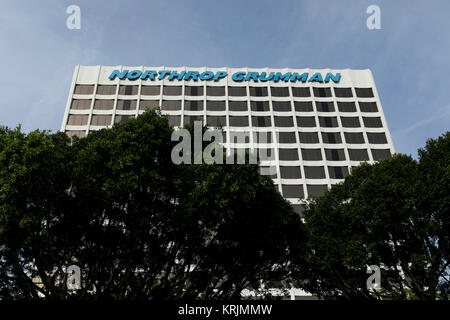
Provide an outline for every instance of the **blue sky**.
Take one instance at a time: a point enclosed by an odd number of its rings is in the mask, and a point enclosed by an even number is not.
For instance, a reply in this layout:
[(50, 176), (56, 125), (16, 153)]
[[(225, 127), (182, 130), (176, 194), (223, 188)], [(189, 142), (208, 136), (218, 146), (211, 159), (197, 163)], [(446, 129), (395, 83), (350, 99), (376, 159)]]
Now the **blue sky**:
[[(25, 131), (36, 129), (59, 130), (75, 65), (183, 66), (200, 67), (343, 68), (371, 68), (397, 152), (416, 155), (416, 151), (430, 137), (434, 138), (449, 130), (450, 124), (450, 35), (450, 1), (417, 1), (343, 0), (339, 1), (285, 0), (272, 1), (258, 0), (186, 0), (80, 1), (42, 0), (38, 1), (4, 0), (0, 4), (1, 71), (3, 75), (0, 80), (0, 125), (14, 127), (20, 123)], [(367, 6), (375, 4), (381, 8), (381, 30), (367, 30)], [(81, 30), (68, 30), (66, 8), (71, 4), (81, 7)]]

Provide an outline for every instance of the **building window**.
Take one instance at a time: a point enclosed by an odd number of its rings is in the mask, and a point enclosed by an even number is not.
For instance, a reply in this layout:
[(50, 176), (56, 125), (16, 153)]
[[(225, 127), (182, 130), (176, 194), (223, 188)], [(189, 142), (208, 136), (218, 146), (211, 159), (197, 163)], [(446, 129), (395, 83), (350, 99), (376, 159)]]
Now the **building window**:
[(309, 87), (292, 87), (292, 93), (294, 97), (310, 97), (311, 95)]
[(294, 132), (277, 132), (279, 141), (277, 142), (282, 143), (296, 143), (296, 139), (295, 134)]
[(277, 178), (277, 174), (276, 167), (270, 166), (260, 166), (259, 169), (260, 174), (263, 175), (268, 176), (272, 178)]
[(206, 122), (207, 126), (219, 127), (226, 126), (226, 116), (213, 116), (207, 115), (207, 119)]
[(141, 95), (146, 95), (155, 96), (160, 95), (160, 86), (158, 85), (156, 86), (152, 85), (154, 86), (143, 85), (141, 88)]
[(325, 174), (324, 167), (322, 166), (304, 166), (305, 173), (305, 177), (308, 179), (323, 179), (325, 178)]
[(134, 116), (126, 115), (116, 115), (115, 117), (115, 121), (113, 121), (117, 124), (121, 124), (127, 121), (128, 120)]
[(267, 101), (251, 101), (251, 110), (254, 111), (268, 111), (270, 110), (269, 106), (269, 102)]
[(334, 144), (338, 143), (342, 143), (341, 136), (339, 132), (322, 132), (322, 137), (323, 143)]
[(334, 88), (335, 96), (340, 98), (340, 97), (344, 98), (351, 97), (353, 96), (351, 88)]
[(350, 160), (355, 161), (365, 161), (369, 160), (368, 154), (366, 149), (348, 149)]
[(229, 86), (228, 89), (228, 95), (231, 96), (246, 96), (247, 94), (247, 92), (246, 87), (237, 87)]
[(372, 89), (373, 88), (355, 88), (356, 93), (357, 97), (364, 98), (369, 98), (374, 97), (374, 95)]
[(164, 86), (163, 89), (163, 95), (178, 96), (182, 95), (182, 87), (180, 86)]
[(185, 86), (185, 95), (188, 96), (203, 96), (204, 94), (204, 87), (202, 86)]
[(314, 89), (313, 87), (314, 96), (317, 97), (330, 97), (332, 96), (330, 88), (319, 88), (315, 87)]
[(180, 126), (181, 118), (181, 116), (177, 115), (168, 115), (168, 122), (169, 126), (175, 127), (176, 126)]
[(76, 110), (85, 110), (90, 109), (91, 104), (91, 100), (85, 100), (77, 99), (73, 99), (71, 105), (71, 109)]
[(308, 144), (315, 143), (319, 143), (318, 133), (316, 132), (299, 132), (299, 136), (301, 144), (302, 143)]
[(338, 126), (337, 119), (336, 117), (319, 117), (319, 122), (321, 127), (336, 127)]
[(297, 123), (298, 127), (316, 127), (316, 123), (315, 118), (314, 116), (310, 117), (297, 117)]
[(250, 96), (260, 97), (264, 96), (268, 96), (268, 94), (267, 87), (250, 87)]
[(325, 151), (326, 159), (330, 161), (339, 161), (346, 160), (345, 154), (343, 149), (325, 149)]
[(303, 187), (302, 185), (284, 185), (283, 183), (282, 188), (282, 192), (284, 197), (287, 198), (304, 198)]
[(294, 211), (302, 217), (303, 217), (303, 214), (305, 210), (305, 206), (301, 204), (292, 204), (292, 206), (294, 209)]
[(371, 149), (373, 160), (377, 161), (385, 159), (391, 159), (392, 155), (391, 154), (390, 149)]
[(360, 122), (358, 117), (341, 117), (341, 122), (343, 127), (353, 128), (357, 127), (361, 127)]
[(68, 120), (68, 125), (78, 125), (76, 126), (87, 125), (88, 123), (88, 115), (77, 115), (71, 114), (73, 115), (69, 115)]
[(363, 120), (365, 127), (372, 128), (377, 128), (382, 127), (381, 117), (363, 117)]
[(139, 109), (141, 110), (156, 109), (158, 108), (160, 103), (159, 100), (141, 100), (140, 103)]
[(208, 86), (207, 89), (207, 96), (225, 96), (225, 87), (223, 86)]
[(309, 197), (320, 197), (324, 195), (327, 191), (328, 190), (327, 185), (307, 185), (307, 188)]
[(235, 131), (237, 132), (231, 131), (230, 134), (230, 142), (234, 144), (237, 143), (249, 143), (250, 141), (250, 132), (248, 131)]
[(254, 136), (254, 137), (257, 141), (257, 143), (263, 143), (263, 144), (267, 143), (271, 143), (272, 141), (272, 132), (268, 131), (270, 132), (253, 132)]
[(305, 161), (318, 161), (322, 160), (322, 156), (321, 149), (303, 149), (303, 148), (301, 149), (302, 155), (302, 159)]
[(362, 133), (357, 133), (345, 132), (344, 134), (346, 142), (346, 143), (351, 144), (364, 144), (365, 142), (364, 137)]
[(137, 100), (118, 100), (117, 103), (117, 109), (120, 110), (136, 110), (137, 104)]
[(249, 126), (248, 117), (246, 116), (229, 116), (230, 126), (235, 127), (245, 127)]
[(110, 99), (106, 100), (102, 99), (100, 100), (95, 100), (94, 107), (95, 110), (112, 110), (114, 106), (114, 100)]
[(284, 179), (300, 179), (301, 177), (301, 172), (300, 167), (296, 166), (280, 166), (280, 170), (281, 178)]
[(276, 128), (277, 127), (293, 127), (294, 125), (292, 116), (274, 116), (274, 120)]
[(229, 101), (229, 110), (232, 111), (248, 111), (247, 101)]
[(197, 101), (199, 100), (185, 100), (184, 105), (184, 110), (189, 111), (202, 111), (204, 108), (204, 104), (203, 100)]
[(137, 95), (138, 93), (138, 86), (136, 85), (120, 85), (119, 90), (119, 95)]
[(271, 95), (274, 97), (289, 97), (289, 88), (287, 87), (271, 87)]
[(163, 100), (162, 103), (162, 110), (181, 110), (181, 101), (177, 100)]
[(359, 102), (359, 105), (361, 112), (378, 112), (378, 110), (376, 102)]
[(348, 167), (344, 166), (328, 166), (329, 175), (330, 179), (344, 179), (348, 174)]
[(313, 108), (312, 102), (309, 101), (305, 102), (295, 101), (294, 104), (295, 111), (300, 112), (310, 112), (314, 111)]
[(100, 95), (115, 95), (116, 93), (116, 85), (98, 85), (97, 88), (97, 94)]
[(201, 121), (203, 124), (203, 115), (184, 115), (184, 124), (187, 124), (194, 125), (194, 122), (199, 121)]
[(225, 111), (226, 108), (225, 101), (208, 101), (206, 102), (207, 110), (210, 111)]
[(93, 115), (92, 118), (91, 125), (96, 126), (106, 126), (111, 125), (112, 117), (112, 115)]
[(270, 116), (252, 116), (252, 126), (257, 127), (270, 127), (271, 125), (271, 121)]
[(77, 84), (75, 87), (74, 94), (93, 94), (94, 90), (94, 85), (81, 85)]
[(335, 110), (333, 102), (316, 102), (316, 107), (318, 112), (334, 112)]
[(284, 161), (294, 161), (299, 159), (298, 154), (298, 150), (296, 149), (284, 149), (280, 148), (279, 151), (279, 160)]
[(356, 106), (354, 102), (337, 102), (339, 111), (342, 112), (356, 112)]
[(386, 136), (385, 133), (367, 133), (367, 135), (369, 143), (374, 144), (386, 144), (387, 142)]
[(82, 130), (84, 131), (78, 130), (70, 130), (65, 132), (68, 137), (71, 138), (75, 137), (75, 136), (79, 138), (81, 138), (85, 137), (86, 133), (86, 131)]
[(279, 112), (285, 112), (292, 111), (291, 105), (289, 101), (282, 101), (284, 102), (278, 101), (274, 101), (272, 102), (273, 108), (273, 110)]

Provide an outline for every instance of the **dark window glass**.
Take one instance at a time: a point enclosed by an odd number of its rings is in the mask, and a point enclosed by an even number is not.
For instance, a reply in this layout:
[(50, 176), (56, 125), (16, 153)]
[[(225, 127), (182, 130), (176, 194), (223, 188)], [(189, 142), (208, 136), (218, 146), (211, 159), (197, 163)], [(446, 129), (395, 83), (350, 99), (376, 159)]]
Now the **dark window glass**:
[(386, 136), (385, 133), (367, 133), (367, 138), (368, 136), (369, 143), (374, 144), (386, 144), (387, 142)]
[(322, 156), (321, 149), (301, 149), (302, 153), (302, 157), (304, 161), (315, 161), (322, 160)]
[(367, 98), (374, 97), (373, 93), (372, 88), (355, 88), (356, 93), (357, 97), (363, 98)]
[(68, 125), (77, 125), (79, 126), (88, 124), (88, 120), (89, 116), (87, 115), (77, 115), (73, 114), (68, 116)]
[(293, 117), (291, 116), (274, 116), (274, 118), (275, 126), (280, 127), (293, 127), (294, 123), (293, 122)]
[(119, 124), (126, 122), (128, 120), (134, 116), (128, 115), (116, 115), (114, 121), (114, 123)]
[(162, 103), (162, 110), (181, 110), (181, 101), (177, 100), (163, 100)]
[(228, 86), (228, 95), (231, 96), (247, 96), (246, 87), (234, 87), (230, 86), (229, 88)]
[(283, 112), (287, 111), (291, 111), (291, 105), (289, 101), (282, 101), (284, 102), (278, 101), (272, 101), (273, 109), (275, 111)]
[(391, 159), (391, 153), (389, 149), (371, 149), (373, 160), (377, 161), (385, 159)]
[(252, 116), (252, 126), (257, 127), (270, 127), (271, 125), (271, 121), (270, 116)]
[(362, 133), (355, 133), (345, 132), (344, 134), (346, 142), (346, 143), (353, 144), (361, 144), (365, 143), (364, 137)]
[(185, 95), (188, 96), (203, 96), (204, 94), (204, 87), (202, 86), (185, 86)]
[(215, 127), (226, 126), (226, 116), (213, 116), (207, 115), (207, 126), (213, 126)]
[(267, 87), (250, 87), (250, 96), (254, 96), (259, 97), (264, 96), (268, 96), (268, 94)]
[(280, 170), (281, 178), (284, 179), (297, 179), (301, 178), (301, 172), (300, 167), (296, 166), (280, 166)]
[(342, 112), (356, 112), (356, 106), (354, 102), (337, 102), (339, 111)]
[(102, 95), (115, 95), (116, 93), (116, 85), (98, 85), (97, 90), (97, 94)]
[(184, 124), (189, 124), (194, 125), (194, 122), (197, 121), (201, 121), (203, 124), (203, 116), (201, 115), (184, 115)]
[(254, 111), (268, 111), (270, 110), (269, 106), (269, 102), (267, 101), (251, 101), (251, 110)]
[(344, 166), (328, 166), (329, 175), (330, 179), (344, 179), (348, 174), (348, 167)]
[(338, 126), (336, 117), (319, 117), (319, 122), (321, 127), (336, 127)]
[(330, 161), (338, 161), (345, 160), (345, 154), (343, 149), (325, 149), (326, 159)]
[(368, 154), (366, 149), (348, 149), (350, 160), (355, 161), (366, 161), (370, 158), (368, 158)]
[(204, 104), (203, 100), (198, 101), (196, 100), (185, 100), (184, 105), (184, 109), (188, 111), (200, 111), (204, 109)]
[(351, 88), (334, 88), (335, 96), (338, 97), (351, 97), (353, 96)]
[(122, 95), (137, 95), (138, 93), (138, 86), (136, 85), (120, 85), (119, 90), (119, 94)]
[(181, 116), (177, 115), (169, 115), (168, 118), (168, 122), (169, 126), (180, 126), (181, 118)]
[(323, 143), (332, 143), (330, 144), (338, 143), (342, 143), (341, 136), (339, 132), (322, 132), (322, 137)]
[(279, 152), (279, 160), (284, 161), (289, 161), (298, 160), (298, 150), (296, 149), (281, 149), (280, 147)]
[(248, 109), (247, 102), (245, 101), (229, 101), (229, 110), (232, 111), (247, 111)]
[(292, 87), (292, 93), (294, 97), (310, 97), (311, 95), (309, 87)]
[(226, 108), (225, 101), (208, 101), (206, 102), (207, 110), (212, 111), (225, 111)]
[(304, 196), (303, 190), (303, 186), (301, 185), (282, 185), (282, 189), (283, 195), (285, 198), (303, 198)]
[(311, 116), (313, 117), (297, 117), (297, 125), (300, 127), (316, 127), (316, 124), (315, 117)]
[(295, 101), (294, 104), (295, 111), (300, 112), (310, 112), (314, 111), (313, 108), (312, 102), (305, 102)]
[(317, 132), (299, 132), (300, 142), (308, 144), (309, 143), (319, 143), (319, 140)]
[(159, 107), (159, 100), (141, 100), (140, 103), (139, 109), (142, 110), (155, 109)]
[(333, 102), (316, 102), (316, 107), (318, 112), (334, 112), (335, 110)]
[(81, 85), (77, 84), (75, 87), (74, 94), (93, 94), (94, 89), (94, 85)]
[[(102, 99), (103, 100), (95, 100), (94, 107), (95, 110), (112, 110), (114, 106), (114, 100), (110, 99), (106, 100)], [(119, 100), (118, 103), (119, 105)]]
[(160, 95), (160, 87), (159, 85), (155, 86), (151, 86), (143, 85), (141, 88), (141, 95), (149, 95), (153, 96)]
[(365, 127), (371, 128), (375, 128), (382, 127), (381, 117), (363, 117), (363, 120)]
[(324, 195), (327, 191), (328, 190), (327, 185), (307, 185), (307, 188), (309, 197), (320, 197)]
[(112, 117), (112, 115), (93, 115), (92, 118), (91, 125), (96, 126), (104, 126), (111, 125)]
[(79, 138), (81, 138), (85, 137), (86, 133), (83, 129), (83, 131), (79, 130), (70, 130), (65, 132), (68, 137), (71, 138), (75, 137), (75, 136)]
[(169, 95), (178, 96), (182, 94), (182, 87), (180, 86), (164, 86), (163, 89), (163, 95)]
[(357, 127), (361, 127), (360, 122), (358, 117), (341, 117), (341, 122), (343, 127), (353, 128)]
[(315, 98), (316, 97), (332, 97), (330, 88), (313, 88)]
[(279, 132), (277, 133), (278, 135), (279, 143), (296, 143), (296, 139), (295, 134), (294, 132)]
[(359, 102), (359, 105), (361, 112), (378, 112), (378, 110), (376, 102)]
[(207, 89), (207, 95), (210, 96), (225, 96), (225, 87), (221, 86), (208, 86)]
[(246, 116), (229, 116), (230, 126), (235, 127), (245, 127), (249, 126), (248, 119), (248, 117)]
[(136, 110), (137, 104), (137, 100), (118, 100), (117, 103), (117, 109), (120, 110)]
[[(89, 99), (90, 100), (73, 99), (71, 105), (71, 109), (76, 110), (83, 110), (90, 109), (91, 105), (91, 100)], [(114, 100), (110, 100), (112, 101), (112, 104), (114, 104)], [(95, 100), (98, 101), (100, 100)]]
[(322, 166), (304, 166), (305, 173), (305, 177), (308, 179), (323, 179), (325, 178), (325, 174), (324, 167)]
[(289, 88), (287, 87), (271, 87), (271, 95), (274, 97), (288, 97), (289, 95)]

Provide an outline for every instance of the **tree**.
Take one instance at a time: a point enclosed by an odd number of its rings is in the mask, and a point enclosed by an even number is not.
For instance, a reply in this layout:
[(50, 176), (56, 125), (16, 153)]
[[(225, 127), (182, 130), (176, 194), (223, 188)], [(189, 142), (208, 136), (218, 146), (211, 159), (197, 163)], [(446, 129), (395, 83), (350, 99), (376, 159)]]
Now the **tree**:
[[(0, 299), (127, 299), (238, 298), (243, 289), (258, 288), (261, 282), (289, 278), (291, 257), (302, 255), (305, 234), (299, 217), (277, 191), (270, 178), (259, 175), (257, 165), (175, 165), (171, 160), (171, 151), (176, 142), (171, 141), (172, 128), (168, 126), (167, 119), (152, 111), (112, 128), (93, 132), (87, 138), (70, 140), (64, 133), (53, 134), (37, 131), (25, 134), (18, 128), (11, 130), (4, 127), (0, 132)], [(81, 270), (81, 289), (68, 290), (66, 267), (77, 264)]]
[[(312, 293), (324, 298), (369, 299), (449, 299), (449, 280), (450, 186), (450, 133), (448, 132), (437, 139), (427, 141), (425, 148), (419, 150), (419, 161), (405, 155), (395, 155), (389, 160), (383, 160), (372, 165), (364, 163), (353, 170), (343, 183), (334, 186), (322, 197), (311, 201), (305, 212), (309, 252), (307, 260), (309, 264), (309, 280), (300, 284)], [(366, 285), (367, 268), (372, 265), (380, 266), (381, 274), (381, 290), (368, 289)]]

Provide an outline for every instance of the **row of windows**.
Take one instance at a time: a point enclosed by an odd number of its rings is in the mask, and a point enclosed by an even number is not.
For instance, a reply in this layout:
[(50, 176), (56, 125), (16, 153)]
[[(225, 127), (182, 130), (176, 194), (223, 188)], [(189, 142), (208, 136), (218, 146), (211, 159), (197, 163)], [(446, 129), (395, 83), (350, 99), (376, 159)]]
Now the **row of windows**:
[[(261, 97), (268, 96), (268, 87), (249, 87), (248, 95), (246, 86), (237, 87), (231, 86), (228, 89), (228, 96), (249, 96)], [(161, 85), (143, 85), (141, 88), (141, 95), (161, 95)], [(119, 85), (119, 95), (138, 95), (139, 86), (135, 85)], [(97, 94), (102, 95), (116, 95), (117, 85), (98, 85), (97, 90)], [(225, 86), (206, 86), (206, 94), (209, 96), (225, 96)], [(289, 87), (285, 87), (270, 87), (271, 96), (276, 97), (290, 97)], [(204, 96), (204, 86), (185, 86), (185, 95), (192, 96)], [(310, 87), (292, 87), (292, 96), (297, 97), (311, 97)], [(93, 94), (94, 90), (94, 85), (75, 85), (74, 94)], [(182, 86), (163, 86), (163, 95), (182, 95)], [(353, 97), (352, 88), (333, 88), (335, 96), (344, 98)], [(355, 88), (356, 96), (362, 98), (369, 98), (374, 97), (372, 88)], [(313, 95), (316, 97), (332, 97), (331, 88), (317, 88), (313, 87)]]
[[(301, 179), (301, 166), (280, 166), (280, 179)], [(325, 166), (304, 166), (305, 178), (310, 179), (325, 179)], [(349, 173), (347, 166), (327, 166), (328, 173), (331, 179), (344, 179)], [(273, 178), (277, 178), (277, 176), (275, 167), (266, 167), (262, 166), (260, 169), (260, 174), (267, 175)], [(272, 174), (267, 174), (268, 172), (272, 172)]]
[[(304, 198), (303, 185), (282, 185), (282, 193), (285, 198)], [(328, 189), (327, 185), (307, 185), (307, 190), (309, 197), (319, 197), (323, 195), (327, 190)]]
[[(204, 110), (204, 100), (185, 100), (184, 105), (184, 110), (196, 111), (200, 111)], [(297, 112), (314, 112), (313, 104), (311, 101), (294, 101), (294, 110)], [(101, 110), (111, 110), (114, 106), (114, 99), (96, 99), (94, 105), (94, 109)], [(280, 112), (292, 112), (291, 102), (287, 101), (272, 101), (273, 111)], [(250, 101), (250, 111), (262, 111), (260, 112), (270, 111), (270, 105), (268, 101)], [(71, 109), (82, 110), (90, 109), (91, 105), (91, 100), (85, 99), (74, 99), (71, 105)], [(117, 102), (117, 109), (122, 110), (136, 110), (137, 104), (137, 100), (123, 100), (119, 99)], [(214, 111), (226, 111), (226, 101), (207, 101), (206, 106), (207, 110)], [(181, 110), (181, 100), (162, 100), (162, 110)], [(355, 102), (337, 102), (338, 112), (357, 112), (357, 110)], [(229, 101), (229, 111), (248, 111), (248, 106), (246, 101)], [(316, 107), (318, 112), (335, 112), (336, 110), (333, 102), (316, 102)], [(359, 102), (360, 112), (378, 112), (378, 110), (376, 102)], [(145, 110), (151, 108), (157, 108), (160, 104), (159, 100), (140, 100), (140, 109)]]

